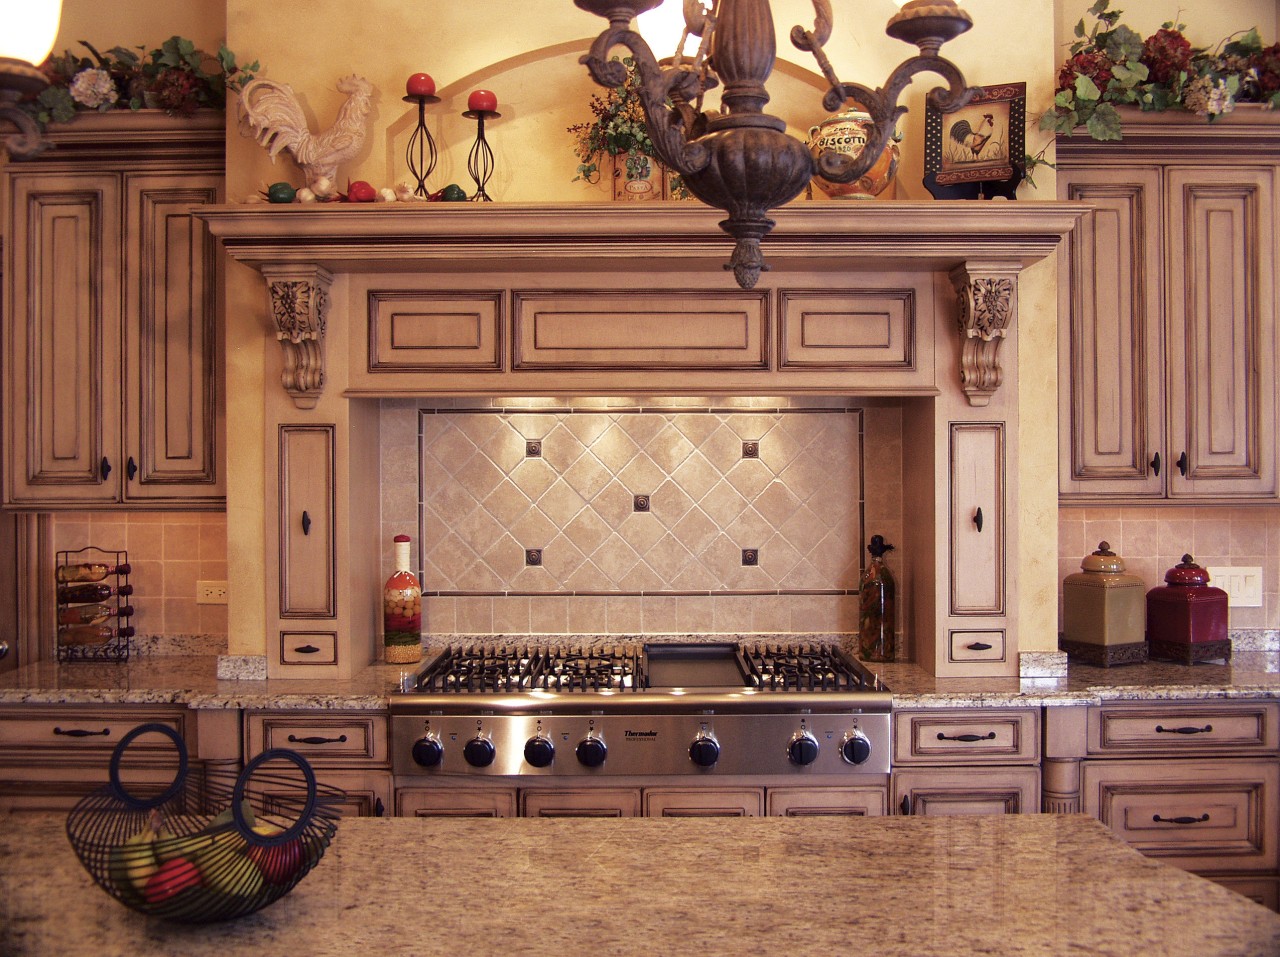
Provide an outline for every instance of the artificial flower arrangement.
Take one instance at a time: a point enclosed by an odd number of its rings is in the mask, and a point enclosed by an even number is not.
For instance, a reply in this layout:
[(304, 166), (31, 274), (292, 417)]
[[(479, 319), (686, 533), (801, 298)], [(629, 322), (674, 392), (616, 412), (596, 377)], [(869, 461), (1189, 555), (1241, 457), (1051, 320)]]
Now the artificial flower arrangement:
[(43, 92), (18, 104), (43, 128), (51, 121), (69, 122), (78, 112), (125, 109), (160, 108), (173, 115), (191, 116), (198, 108), (224, 109), (227, 89), (237, 90), (252, 79), (259, 66), (256, 61), (244, 67), (237, 66), (234, 54), (223, 45), (215, 56), (197, 49), (192, 41), (175, 35), (156, 49), (115, 47), (102, 54), (86, 41), (79, 41), (93, 57), (77, 56), (69, 51), (49, 57), (40, 68), (51, 83)]

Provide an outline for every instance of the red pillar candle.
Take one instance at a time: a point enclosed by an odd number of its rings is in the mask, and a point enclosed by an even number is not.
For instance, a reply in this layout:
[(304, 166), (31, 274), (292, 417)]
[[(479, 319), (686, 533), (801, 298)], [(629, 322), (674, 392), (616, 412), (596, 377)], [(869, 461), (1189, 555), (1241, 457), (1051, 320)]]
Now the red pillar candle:
[(435, 81), (428, 73), (415, 73), (409, 77), (406, 83), (406, 94), (411, 97), (427, 97), (434, 96), (436, 91)]
[(468, 101), (468, 110), (478, 112), (494, 112), (497, 108), (497, 100), (496, 96), (493, 92), (481, 89), (473, 91), (470, 95)]

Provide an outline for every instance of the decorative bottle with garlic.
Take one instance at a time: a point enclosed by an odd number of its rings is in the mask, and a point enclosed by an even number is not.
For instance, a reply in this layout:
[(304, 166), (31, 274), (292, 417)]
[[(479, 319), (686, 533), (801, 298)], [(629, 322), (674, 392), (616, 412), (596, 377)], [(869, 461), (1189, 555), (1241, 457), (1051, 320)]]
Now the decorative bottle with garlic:
[(389, 663), (417, 663), (421, 657), (422, 590), (417, 578), (410, 569), (411, 539), (406, 535), (397, 535), (394, 539), (394, 561), (396, 570), (386, 582), (383, 593), (385, 661)]

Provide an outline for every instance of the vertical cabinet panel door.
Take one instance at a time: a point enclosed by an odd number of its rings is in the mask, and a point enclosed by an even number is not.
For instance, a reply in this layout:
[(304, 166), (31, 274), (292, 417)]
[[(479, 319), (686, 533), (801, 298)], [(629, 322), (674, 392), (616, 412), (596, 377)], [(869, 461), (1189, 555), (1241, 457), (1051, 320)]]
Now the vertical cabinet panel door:
[(950, 426), (950, 615), (1003, 616), (1005, 603), (1005, 480), (1004, 476), (1005, 442), (1004, 424), (952, 422)]
[(1165, 472), (1164, 431), (1163, 370), (1161, 344), (1163, 236), (1159, 169), (1135, 168), (1064, 171), (1060, 193), (1063, 199), (1088, 202), (1096, 208), (1069, 235), (1064, 246), (1059, 308), (1060, 418), (1060, 490), (1065, 500), (1117, 495), (1161, 497)]
[(8, 478), (7, 499), (12, 503), (105, 503), (117, 499), (119, 459), (120, 318), (118, 252), (121, 244), (118, 182), (113, 176), (61, 176), (56, 188), (42, 188), (40, 176), (13, 175), (9, 269), (5, 373)]
[(125, 499), (155, 501), (180, 497), (188, 503), (198, 496), (200, 485), (211, 499), (225, 495), (218, 473), (220, 429), (217, 399), (220, 363), (218, 354), (215, 243), (204, 224), (190, 215), (192, 207), (218, 202), (221, 177), (156, 175), (127, 176), (125, 228), (130, 243), (126, 252), (125, 323), (127, 366), (125, 433)]
[(1276, 492), (1275, 288), (1273, 275), (1276, 264), (1273, 170), (1262, 168), (1224, 169), (1172, 168), (1168, 173), (1169, 270), (1168, 329), (1170, 384), (1170, 455), (1175, 457), (1169, 481), (1170, 497), (1264, 495)]
[(279, 496), (280, 614), (281, 618), (330, 618), (336, 615), (335, 580), (335, 425), (282, 425), (279, 429)]

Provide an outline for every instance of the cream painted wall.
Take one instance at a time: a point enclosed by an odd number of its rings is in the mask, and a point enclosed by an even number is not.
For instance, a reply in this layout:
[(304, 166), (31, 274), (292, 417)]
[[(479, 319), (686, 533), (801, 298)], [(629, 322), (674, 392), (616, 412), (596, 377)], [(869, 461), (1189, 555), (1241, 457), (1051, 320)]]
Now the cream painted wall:
[(225, 0), (134, 0), (104, 3), (100, 0), (64, 0), (59, 32), (53, 51), (69, 50), (79, 55), (88, 55), (78, 42), (84, 39), (101, 51), (116, 46), (135, 47), (141, 44), (152, 50), (175, 34), (195, 41), (198, 48), (215, 53), (225, 34)]

